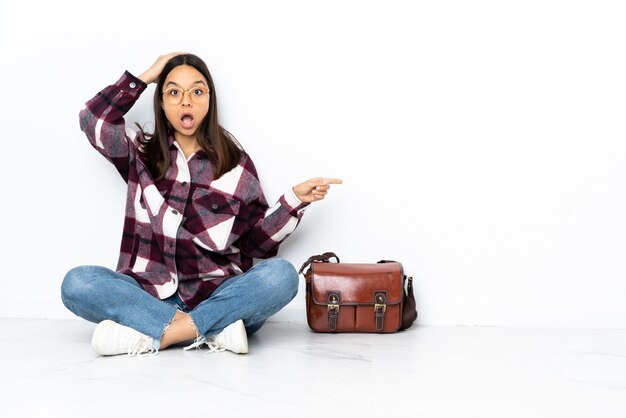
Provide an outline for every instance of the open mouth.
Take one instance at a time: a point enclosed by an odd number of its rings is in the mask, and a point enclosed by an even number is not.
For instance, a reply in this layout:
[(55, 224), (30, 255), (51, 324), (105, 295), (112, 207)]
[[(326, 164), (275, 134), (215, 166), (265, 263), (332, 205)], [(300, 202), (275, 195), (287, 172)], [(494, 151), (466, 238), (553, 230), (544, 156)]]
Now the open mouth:
[(194, 124), (194, 120), (193, 115), (189, 114), (190, 113), (186, 113), (181, 116), (181, 124), (184, 129), (189, 129), (193, 128)]

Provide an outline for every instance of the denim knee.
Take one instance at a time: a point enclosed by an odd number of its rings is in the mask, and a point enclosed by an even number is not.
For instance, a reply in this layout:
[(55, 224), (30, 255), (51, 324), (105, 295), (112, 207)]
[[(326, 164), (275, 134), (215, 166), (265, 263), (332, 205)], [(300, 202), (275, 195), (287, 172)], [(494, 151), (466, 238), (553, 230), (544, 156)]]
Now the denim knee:
[(294, 266), (287, 260), (279, 258), (273, 258), (265, 261), (266, 268), (270, 269), (271, 273), (267, 275), (266, 280), (267, 285), (273, 288), (272, 290), (273, 294), (284, 296), (289, 301), (295, 297), (298, 291), (299, 280), (299, 276)]
[(69, 308), (67, 301), (79, 299), (88, 292), (87, 288), (89, 287), (86, 283), (87, 272), (89, 271), (87, 266), (79, 266), (68, 271), (63, 280), (61, 287), (61, 297), (65, 306)]
[(76, 300), (82, 300), (90, 295), (94, 291), (92, 278), (100, 273), (100, 274), (105, 273), (109, 270), (99, 266), (79, 266), (70, 270), (65, 276), (61, 286), (61, 295), (62, 301), (67, 308), (70, 308), (67, 303)]

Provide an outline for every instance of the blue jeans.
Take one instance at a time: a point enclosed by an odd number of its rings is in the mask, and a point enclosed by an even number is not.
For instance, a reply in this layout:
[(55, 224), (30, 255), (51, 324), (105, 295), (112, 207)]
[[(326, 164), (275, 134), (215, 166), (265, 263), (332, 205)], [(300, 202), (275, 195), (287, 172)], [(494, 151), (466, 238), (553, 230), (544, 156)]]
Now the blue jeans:
[(67, 308), (78, 316), (95, 323), (108, 319), (129, 327), (153, 338), (155, 347), (159, 348), (160, 338), (178, 310), (189, 313), (199, 333), (207, 338), (218, 333), (231, 323), (242, 319), (249, 335), (259, 330), (267, 318), (276, 313), (294, 298), (298, 290), (298, 274), (292, 264), (282, 259), (274, 258), (260, 262), (244, 273), (222, 283), (209, 297), (192, 310), (188, 309), (177, 293), (164, 300), (160, 300), (146, 293), (132, 277), (115, 272), (105, 267), (93, 266), (82, 266), (74, 268), (67, 273), (61, 287), (62, 301)]

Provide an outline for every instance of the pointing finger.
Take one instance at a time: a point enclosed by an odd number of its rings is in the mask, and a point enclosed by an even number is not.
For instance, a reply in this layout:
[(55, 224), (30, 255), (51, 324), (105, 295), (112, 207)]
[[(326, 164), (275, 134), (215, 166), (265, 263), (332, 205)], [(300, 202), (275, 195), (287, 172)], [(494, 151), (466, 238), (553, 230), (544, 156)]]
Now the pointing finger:
[(342, 184), (342, 180), (341, 179), (333, 178), (322, 178), (323, 182), (323, 184)]
[(317, 178), (309, 179), (308, 183), (315, 186), (319, 185), (334, 184), (342, 184), (342, 180), (341, 179), (331, 178), (326, 178), (321, 177)]

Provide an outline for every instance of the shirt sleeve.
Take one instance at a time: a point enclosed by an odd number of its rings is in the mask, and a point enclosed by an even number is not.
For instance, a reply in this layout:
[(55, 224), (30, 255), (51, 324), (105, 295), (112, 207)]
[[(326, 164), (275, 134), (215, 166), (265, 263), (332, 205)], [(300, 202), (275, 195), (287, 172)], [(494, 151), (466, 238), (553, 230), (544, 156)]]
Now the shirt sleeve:
[(241, 235), (236, 244), (243, 253), (254, 258), (269, 258), (277, 254), (279, 246), (296, 228), (309, 204), (301, 202), (291, 189), (281, 196), (275, 205), (269, 207), (261, 187), (255, 167), (249, 157), (245, 157), (244, 168), (248, 178), (247, 183), (248, 190), (253, 191), (253, 199), (241, 210), (240, 215), (243, 219), (247, 219), (247, 230)]
[(147, 86), (144, 82), (126, 71), (116, 83), (105, 88), (85, 104), (79, 115), (80, 127), (87, 137), (92, 146), (113, 164), (124, 179), (128, 182), (129, 163), (135, 152), (135, 144), (137, 133), (129, 135), (126, 130), (124, 116), (132, 107)]

